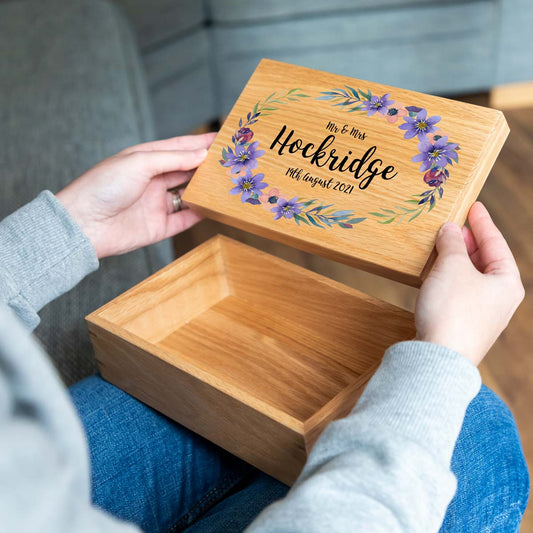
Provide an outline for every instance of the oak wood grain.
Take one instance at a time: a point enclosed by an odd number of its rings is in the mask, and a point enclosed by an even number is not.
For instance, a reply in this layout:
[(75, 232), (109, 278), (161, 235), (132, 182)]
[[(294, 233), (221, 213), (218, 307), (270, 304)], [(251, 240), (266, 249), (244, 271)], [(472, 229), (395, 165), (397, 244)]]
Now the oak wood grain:
[[(184, 200), (199, 212), (211, 218), (303, 250), (415, 286), (420, 284), (434, 257), (433, 248), (438, 228), (447, 220), (463, 223), (469, 208), (477, 196), (508, 133), (508, 127), (501, 112), (473, 105), (268, 60), (262, 60), (222, 127), (205, 160), (193, 177), (183, 196)], [(384, 209), (397, 210), (407, 206), (412, 207), (407, 201), (431, 188), (424, 182), (419, 163), (410, 160), (418, 153), (418, 139), (404, 139), (404, 131), (397, 128), (402, 121), (391, 123), (380, 113), (368, 117), (365, 112), (346, 113), (343, 106), (334, 107), (331, 102), (317, 99), (323, 91), (346, 86), (370, 91), (379, 97), (389, 92), (395, 102), (427, 109), (430, 116), (440, 116), (440, 133), (459, 145), (459, 163), (448, 166), (450, 177), (446, 180), (443, 197), (436, 202), (433, 210), (409, 222), (383, 224), (384, 219), (373, 214)], [(260, 205), (243, 204), (239, 196), (228, 193), (235, 186), (230, 169), (221, 165), (222, 150), (233, 146), (232, 137), (257, 103), (295, 87), (308, 97), (271, 103), (251, 127), (254, 136), (249, 141), (259, 141), (258, 148), (265, 151), (253, 173), (264, 174), (268, 189), (275, 188), (288, 198), (314, 199), (341, 210), (353, 211), (355, 217), (366, 218), (349, 229), (336, 226), (320, 228), (310, 223), (296, 225), (293, 219), (274, 220), (272, 212)], [(304, 157), (303, 146), (313, 143), (307, 154), (311, 154), (328, 135), (334, 135), (334, 142), (324, 153), (333, 148), (338, 156), (363, 160), (366, 152), (375, 148), (376, 167), (394, 166), (395, 176), (390, 179), (375, 177), (364, 190), (358, 187), (365, 180), (352, 173), (315, 165), (310, 157)], [(291, 178), (287, 173), (287, 168), (298, 168), (314, 177), (356, 186), (349, 194), (331, 188), (313, 187), (308, 182)], [(279, 152), (280, 144), (275, 142), (283, 128), (294, 133), (292, 140), (300, 139), (293, 152)], [(364, 132), (364, 140), (342, 132), (343, 125)], [(332, 133), (328, 123), (334, 123), (340, 131)], [(366, 177), (372, 174), (368, 167)]]
[(307, 456), (304, 438), (301, 432), (279, 422), (175, 366), (167, 360), (156, 356), (116, 334), (108, 327), (103, 328), (93, 323), (90, 327), (91, 340), (94, 347), (99, 369), (104, 378), (143, 402), (188, 428), (287, 484), (291, 484), (299, 474)]
[(390, 344), (414, 337), (414, 327), (411, 313), (263, 252), (220, 236), (211, 239), (87, 317), (98, 364), (104, 378), (186, 426), (286, 483), (292, 482), (302, 467), (313, 443), (327, 423), (350, 410)]

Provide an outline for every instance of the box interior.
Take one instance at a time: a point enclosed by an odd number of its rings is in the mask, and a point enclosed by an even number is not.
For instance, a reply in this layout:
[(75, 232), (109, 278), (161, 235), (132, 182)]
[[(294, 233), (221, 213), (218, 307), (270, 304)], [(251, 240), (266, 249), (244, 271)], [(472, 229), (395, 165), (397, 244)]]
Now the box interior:
[(176, 362), (185, 361), (220, 381), (301, 422), (308, 419), (344, 389), (374, 368), (389, 345), (413, 336), (412, 315), (333, 281), (229, 239), (217, 237), (199, 247), (107, 305), (100, 312), (101, 317), (161, 349)]

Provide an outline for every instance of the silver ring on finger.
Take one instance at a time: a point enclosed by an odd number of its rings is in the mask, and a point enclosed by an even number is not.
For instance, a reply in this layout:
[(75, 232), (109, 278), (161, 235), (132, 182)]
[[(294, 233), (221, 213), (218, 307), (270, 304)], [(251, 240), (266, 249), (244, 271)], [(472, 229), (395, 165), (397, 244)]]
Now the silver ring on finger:
[(181, 211), (183, 208), (183, 201), (179, 192), (179, 190), (171, 190), (170, 193), (171, 193), (172, 201), (172, 212), (175, 213)]

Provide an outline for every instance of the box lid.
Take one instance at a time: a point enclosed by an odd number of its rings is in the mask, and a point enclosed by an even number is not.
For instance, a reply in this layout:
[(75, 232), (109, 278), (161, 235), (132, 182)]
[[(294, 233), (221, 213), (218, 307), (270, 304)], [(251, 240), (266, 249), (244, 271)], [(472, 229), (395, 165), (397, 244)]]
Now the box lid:
[(274, 240), (412, 285), (420, 285), (434, 258), (434, 242), (440, 226), (449, 220), (463, 224), (470, 206), (477, 196), (504, 142), (509, 130), (502, 112), (415, 92), (263, 59), (251, 77), (217, 136), (203, 164), (197, 170), (183, 196), (185, 202), (206, 216)]

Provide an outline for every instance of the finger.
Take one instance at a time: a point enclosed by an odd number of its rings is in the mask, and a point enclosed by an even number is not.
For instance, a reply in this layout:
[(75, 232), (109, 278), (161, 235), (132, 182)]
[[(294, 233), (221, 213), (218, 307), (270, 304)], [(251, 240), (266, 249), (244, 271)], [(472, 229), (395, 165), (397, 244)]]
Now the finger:
[(202, 219), (200, 215), (189, 209), (188, 209), (167, 215), (167, 223), (166, 227), (165, 238), (171, 237), (186, 230), (191, 227)]
[(463, 235), (467, 249), (467, 251), (471, 261), (478, 271), (483, 272), (480, 256), (480, 251), (477, 245), (477, 243), (471, 229), (466, 226), (462, 228)]
[(506, 273), (519, 270), (517, 266), (511, 251), (503, 236), (493, 222), (485, 206), (481, 202), (476, 202), (471, 209), (468, 217), (473, 236), (474, 236), (479, 250), (479, 267), (482, 272), (487, 273)]
[(185, 171), (194, 169), (206, 158), (207, 150), (204, 148), (199, 150), (187, 151), (159, 151), (133, 152), (125, 156), (131, 159), (138, 170), (144, 173), (146, 177), (150, 179), (161, 174), (178, 171)]
[(156, 179), (163, 181), (166, 190), (171, 189), (188, 182), (192, 177), (195, 171), (193, 170), (186, 171), (178, 171), (166, 173)]
[(484, 273), (483, 266), (481, 260), (480, 250), (478, 248), (471, 256), (470, 254), (470, 259), (473, 264), (479, 272)]
[(461, 229), (458, 225), (452, 222), (446, 222), (441, 228), (438, 234), (436, 242), (436, 247), (440, 258), (456, 255), (467, 257), (467, 249)]
[(126, 154), (139, 151), (155, 151), (178, 150), (193, 150), (205, 148), (209, 148), (217, 135), (217, 131), (198, 135), (189, 135), (170, 138), (144, 143), (129, 147), (122, 151), (123, 154)]
[(468, 227), (464, 226), (462, 229), (463, 237), (467, 250), (468, 254), (470, 257), (476, 252), (478, 248), (477, 243), (474, 236), (472, 232)]

